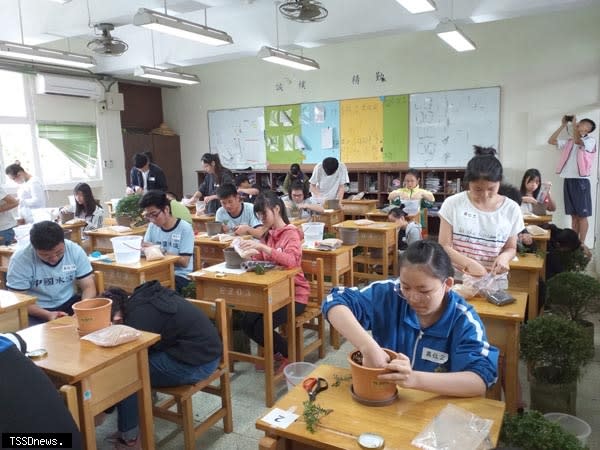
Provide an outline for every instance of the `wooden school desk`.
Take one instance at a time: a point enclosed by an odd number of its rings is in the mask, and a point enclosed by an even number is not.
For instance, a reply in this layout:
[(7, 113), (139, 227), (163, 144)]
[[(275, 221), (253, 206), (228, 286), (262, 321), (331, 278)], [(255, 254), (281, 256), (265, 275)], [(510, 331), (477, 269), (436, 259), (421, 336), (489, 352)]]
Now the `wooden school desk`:
[(154, 449), (153, 419), (147, 349), (161, 338), (158, 334), (143, 332), (137, 340), (111, 348), (100, 347), (88, 341), (79, 339), (76, 320), (69, 315), (56, 320), (27, 328), (18, 333), (27, 343), (28, 349), (32, 350), (42, 348), (48, 352), (46, 357), (31, 360), (59, 385), (68, 384), (76, 387), (80, 414), (80, 427), (85, 443), (86, 450), (96, 450), (96, 439), (94, 417), (130, 395), (137, 392), (141, 435), (141, 446), (145, 449)]
[[(513, 413), (517, 412), (519, 383), (518, 376), (520, 325), (524, 320), (528, 297), (527, 293), (510, 290), (509, 292), (516, 298), (516, 302), (503, 306), (497, 306), (480, 297), (475, 297), (468, 300), (473, 306), (483, 321), (490, 344), (498, 348), (505, 361), (504, 383), (506, 410)], [(499, 372), (503, 369), (498, 367)]]
[(205, 267), (214, 265), (224, 261), (223, 249), (229, 247), (232, 241), (226, 242), (221, 242), (218, 240), (213, 240), (212, 237), (208, 237), (205, 232), (196, 235), (194, 239), (194, 244), (200, 251), (200, 261), (194, 261), (195, 267)]
[(78, 220), (72, 223), (61, 224), (62, 230), (71, 230), (69, 239), (81, 246), (83, 241), (83, 235), (82, 237), (83, 229), (87, 226), (87, 222), (83, 220)]
[(375, 211), (378, 201), (376, 200), (341, 200), (341, 205), (344, 216), (353, 219), (359, 217), (365, 217), (367, 213)]
[(539, 251), (546, 253), (547, 251), (547, 245), (551, 235), (550, 230), (545, 230), (545, 234), (535, 235), (531, 234), (531, 236)]
[(517, 255), (518, 260), (509, 262), (510, 270), (508, 276), (508, 283), (509, 289), (519, 291), (524, 291), (528, 293), (528, 300), (527, 319), (530, 320), (537, 317), (539, 308), (538, 296), (539, 290), (539, 278), (542, 277), (545, 269), (545, 259), (534, 254)]
[[(380, 222), (370, 225), (356, 225), (355, 220), (348, 220), (333, 226), (339, 231), (340, 227), (358, 229), (358, 240), (357, 245), (363, 248), (363, 253), (354, 257), (354, 285), (357, 285), (359, 280), (377, 280), (386, 279), (390, 276), (398, 275), (397, 241), (399, 226), (391, 222)], [(371, 272), (370, 267), (375, 265), (381, 266), (382, 274)], [(393, 267), (390, 273), (390, 265)]]
[(295, 226), (301, 230), (302, 230), (302, 225), (309, 222), (310, 220), (309, 216), (308, 218), (289, 218), (290, 223)]
[(2, 288), (5, 287), (5, 283), (6, 273), (7, 273), (10, 260), (13, 254), (17, 248), (17, 244), (13, 244), (9, 245), (0, 245), (0, 284)]
[(490, 440), (493, 446), (497, 444), (504, 413), (504, 403), (482, 397), (464, 398), (451, 397), (415, 390), (399, 388), (399, 398), (389, 406), (375, 407), (365, 406), (353, 400), (350, 392), (351, 380), (341, 381), (339, 386), (332, 386), (336, 380), (334, 376), (349, 376), (351, 370), (327, 365), (320, 365), (309, 376), (324, 377), (329, 382), (329, 388), (319, 393), (316, 401), (321, 407), (334, 410), (321, 419), (315, 433), (309, 432), (302, 417), (303, 407), (302, 403), (308, 399), (307, 394), (300, 383), (273, 406), (286, 411), (292, 408), (300, 417), (287, 428), (277, 428), (259, 419), (255, 422), (256, 428), (265, 432), (265, 436), (259, 442), (259, 450), (290, 449), (360, 449), (357, 440), (359, 435), (366, 432), (379, 435), (385, 439), (385, 449), (412, 449), (411, 442), (440, 412), (448, 403), (469, 411), (476, 415), (493, 421), (490, 433)]
[(147, 229), (147, 225), (133, 228), (129, 231), (119, 232), (110, 227), (105, 227), (90, 231), (86, 231), (85, 234), (89, 237), (90, 243), (90, 249), (93, 251), (99, 251), (102, 253), (113, 252), (112, 242), (109, 240), (113, 237), (136, 235), (144, 236)]
[(36, 303), (37, 297), (25, 294), (4, 290), (0, 290), (0, 332), (13, 332), (28, 327), (28, 313), (27, 308), (28, 306)]
[(192, 220), (193, 228), (195, 233), (204, 232), (206, 231), (206, 225), (204, 225), (208, 222), (215, 222), (215, 216), (213, 215), (194, 215), (192, 216)]
[[(273, 330), (272, 313), (286, 306), (294, 304), (294, 278), (299, 269), (274, 269), (268, 271), (263, 275), (258, 275), (253, 272), (247, 272), (240, 274), (220, 274), (215, 272), (201, 271), (192, 272), (191, 277), (196, 285), (196, 292), (197, 298), (224, 298), (229, 308), (250, 312), (255, 312), (263, 314), (264, 331), (264, 356), (256, 356), (238, 352), (229, 349), (230, 361), (240, 360), (255, 363), (259, 362), (264, 364), (265, 370), (265, 388), (266, 406), (271, 406), (274, 401), (274, 389), (275, 383), (283, 379), (283, 373), (275, 376), (273, 364)], [(295, 308), (291, 306), (288, 310), (287, 332), (288, 350), (288, 358), (290, 362), (295, 361)], [(233, 346), (233, 338), (229, 343)]]
[(528, 214), (523, 216), (524, 221), (525, 225), (533, 224), (538, 225), (552, 222), (552, 215), (530, 215)]
[(325, 231), (331, 233), (335, 231), (332, 225), (342, 222), (344, 219), (344, 214), (342, 209), (335, 209), (331, 210), (326, 210), (320, 214), (313, 214), (313, 221), (319, 222), (323, 222), (325, 225)]
[(130, 293), (139, 285), (152, 280), (157, 280), (164, 286), (175, 290), (174, 262), (178, 259), (178, 255), (165, 255), (163, 259), (147, 261), (143, 256), (138, 263), (128, 264), (123, 264), (117, 263), (114, 254), (108, 254), (104, 256), (112, 262), (97, 260), (91, 262), (93, 269), (100, 271), (104, 274), (104, 284), (106, 288), (111, 287), (119, 287)]

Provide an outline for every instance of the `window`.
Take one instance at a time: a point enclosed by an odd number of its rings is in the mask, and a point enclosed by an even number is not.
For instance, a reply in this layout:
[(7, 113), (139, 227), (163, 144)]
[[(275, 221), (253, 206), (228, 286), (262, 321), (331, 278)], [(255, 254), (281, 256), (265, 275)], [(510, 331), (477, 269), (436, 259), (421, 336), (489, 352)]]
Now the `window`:
[[(95, 124), (51, 123), (43, 122), (35, 123), (34, 98), (30, 86), (33, 82), (32, 77), (12, 72), (0, 71), (0, 95), (3, 100), (0, 104), (0, 180), (10, 186), (15, 184), (4, 175), (4, 167), (18, 160), (25, 170), (41, 178), (46, 186), (65, 184), (71, 185), (75, 182), (82, 181), (99, 180), (101, 176), (98, 159), (98, 144)], [(68, 116), (68, 111), (61, 110), (61, 120)], [(72, 115), (77, 116), (77, 110)], [(73, 117), (74, 121), (79, 117)]]

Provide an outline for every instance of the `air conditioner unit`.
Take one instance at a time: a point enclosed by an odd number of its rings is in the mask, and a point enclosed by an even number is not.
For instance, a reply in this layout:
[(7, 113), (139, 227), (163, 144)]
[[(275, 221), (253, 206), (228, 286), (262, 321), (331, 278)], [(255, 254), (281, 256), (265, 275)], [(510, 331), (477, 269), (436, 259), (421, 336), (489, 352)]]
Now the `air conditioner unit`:
[(103, 95), (104, 89), (96, 80), (91, 79), (50, 74), (38, 74), (36, 77), (36, 93), (41, 94), (62, 95), (94, 99), (99, 100)]

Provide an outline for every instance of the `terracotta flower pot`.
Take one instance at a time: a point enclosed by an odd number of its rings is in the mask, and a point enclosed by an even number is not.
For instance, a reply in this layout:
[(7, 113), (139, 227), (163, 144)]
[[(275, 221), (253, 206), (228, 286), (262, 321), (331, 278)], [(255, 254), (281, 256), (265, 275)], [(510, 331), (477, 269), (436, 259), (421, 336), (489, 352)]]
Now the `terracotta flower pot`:
[(97, 298), (93, 299), (87, 299), (78, 302), (72, 305), (78, 324), (78, 332), (80, 336), (82, 336), (98, 330), (107, 327), (111, 324), (111, 316), (112, 300), (107, 298)]
[[(352, 393), (354, 398), (361, 403), (373, 406), (385, 405), (394, 401), (397, 396), (397, 387), (396, 383), (379, 380), (378, 375), (389, 372), (387, 369), (365, 367), (356, 362), (356, 353), (360, 354), (359, 350), (354, 350), (349, 354), (348, 359), (351, 367), (352, 383)], [(391, 359), (395, 359), (398, 354), (388, 349), (384, 349)]]

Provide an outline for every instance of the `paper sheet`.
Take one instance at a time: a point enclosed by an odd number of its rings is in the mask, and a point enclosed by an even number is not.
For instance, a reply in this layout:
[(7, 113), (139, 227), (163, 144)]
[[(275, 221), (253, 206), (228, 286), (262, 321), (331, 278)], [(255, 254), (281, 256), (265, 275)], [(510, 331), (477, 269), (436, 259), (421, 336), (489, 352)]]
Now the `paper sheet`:
[(244, 269), (237, 269), (227, 268), (225, 262), (224, 262), (208, 267), (204, 268), (203, 271), (210, 272), (222, 273), (235, 274), (242, 274), (246, 272), (246, 270)]
[(333, 130), (331, 127), (321, 128), (321, 148), (324, 149), (329, 149), (333, 148)]

